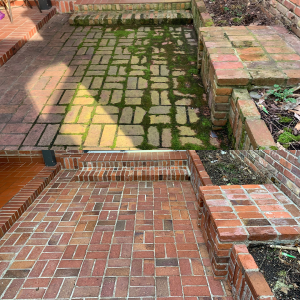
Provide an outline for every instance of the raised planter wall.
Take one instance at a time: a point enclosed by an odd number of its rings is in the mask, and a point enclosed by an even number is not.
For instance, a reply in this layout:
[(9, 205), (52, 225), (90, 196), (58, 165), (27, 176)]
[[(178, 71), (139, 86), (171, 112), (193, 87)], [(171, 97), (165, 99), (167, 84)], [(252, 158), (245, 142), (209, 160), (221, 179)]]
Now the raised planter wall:
[(251, 299), (255, 299), (276, 300), (270, 288), (263, 275), (260, 271), (251, 254), (249, 254), (247, 247), (243, 244), (238, 245), (234, 245), (231, 252), (229, 263), (229, 269), (227, 281), (231, 289), (234, 299), (239, 300)]
[[(294, 151), (282, 150), (272, 151), (268, 150), (248, 151), (232, 150), (231, 153), (236, 156), (246, 163), (254, 170), (266, 176), (282, 191), (300, 208), (300, 164), (298, 161), (298, 157), (300, 157), (300, 150)], [(300, 215), (295, 216), (300, 218)]]
[(230, 98), (229, 117), (228, 130), (230, 139), (234, 148), (244, 150), (255, 150), (261, 148), (272, 148), (276, 149), (276, 145), (272, 136), (264, 121), (261, 118), (261, 116), (254, 102), (251, 98), (247, 89), (233, 89), (233, 92)]

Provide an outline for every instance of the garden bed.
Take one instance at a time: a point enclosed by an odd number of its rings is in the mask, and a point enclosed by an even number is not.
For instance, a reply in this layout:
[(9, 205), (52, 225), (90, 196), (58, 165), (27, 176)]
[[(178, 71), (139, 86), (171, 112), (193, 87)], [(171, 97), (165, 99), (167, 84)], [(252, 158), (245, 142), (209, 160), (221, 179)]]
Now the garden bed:
[(276, 25), (276, 19), (267, 16), (255, 1), (241, 0), (204, 0), (207, 9), (214, 22), (215, 26), (238, 26), (242, 25), (247, 26), (252, 25), (256, 26), (269, 25)]
[[(271, 248), (267, 245), (250, 245), (248, 248), (249, 252), (253, 257), (260, 270), (263, 274), (277, 300), (296, 300), (300, 299), (300, 254), (298, 251), (288, 250), (283, 250)], [(291, 258), (279, 253), (285, 253), (293, 256), (297, 258)]]
[(250, 96), (254, 101), (263, 119), (279, 148), (283, 147), (289, 150), (300, 150), (300, 86), (288, 89), (281, 89), (278, 85), (274, 85), (274, 88), (270, 89), (260, 89), (250, 92)]
[(266, 183), (266, 178), (262, 177), (254, 171), (248, 166), (240, 160), (231, 156), (229, 151), (204, 151), (197, 151), (203, 165), (211, 180), (214, 185), (233, 185), (256, 184), (262, 184)]

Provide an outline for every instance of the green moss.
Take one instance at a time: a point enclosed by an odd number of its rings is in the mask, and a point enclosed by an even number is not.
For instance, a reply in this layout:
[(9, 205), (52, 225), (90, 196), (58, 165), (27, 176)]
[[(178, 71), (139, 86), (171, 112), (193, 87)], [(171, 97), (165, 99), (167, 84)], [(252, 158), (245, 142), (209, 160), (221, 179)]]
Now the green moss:
[(214, 24), (212, 20), (209, 20), (204, 23), (204, 27), (210, 27), (214, 26)]
[(289, 123), (293, 121), (293, 119), (289, 117), (280, 117), (279, 122), (282, 123)]
[(300, 141), (300, 135), (298, 136), (293, 135), (291, 132), (286, 131), (279, 135), (279, 136), (277, 141), (286, 148), (288, 148), (291, 142), (295, 142)]
[(114, 34), (117, 38), (121, 38), (123, 37), (127, 38), (129, 34), (133, 33), (133, 31), (117, 30), (113, 32), (115, 33)]

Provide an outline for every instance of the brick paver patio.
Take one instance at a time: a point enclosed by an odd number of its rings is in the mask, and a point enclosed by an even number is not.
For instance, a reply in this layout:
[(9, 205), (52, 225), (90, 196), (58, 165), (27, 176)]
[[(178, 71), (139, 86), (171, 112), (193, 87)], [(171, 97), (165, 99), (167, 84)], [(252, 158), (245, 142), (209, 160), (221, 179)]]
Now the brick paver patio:
[(203, 116), (199, 119), (196, 113), (201, 112), (203, 105), (201, 82), (196, 74), (196, 53), (197, 45), (193, 28), (188, 26), (138, 27), (128, 29), (120, 27), (73, 27), (67, 24), (68, 19), (66, 15), (57, 15), (37, 34), (9, 61), (0, 70), (1, 87), (0, 110), (0, 149), (35, 149), (50, 148), (61, 149), (67, 147), (89, 149), (96, 148), (100, 149), (169, 148), (195, 147), (209, 148), (209, 134), (210, 120)]
[(131, 182), (79, 182), (71, 181), (76, 171), (64, 170), (54, 179), (0, 241), (0, 291), (1, 299), (83, 299), (113, 299), (232, 299), (222, 281), (214, 281), (208, 255), (201, 232), (197, 225), (196, 197), (189, 181)]

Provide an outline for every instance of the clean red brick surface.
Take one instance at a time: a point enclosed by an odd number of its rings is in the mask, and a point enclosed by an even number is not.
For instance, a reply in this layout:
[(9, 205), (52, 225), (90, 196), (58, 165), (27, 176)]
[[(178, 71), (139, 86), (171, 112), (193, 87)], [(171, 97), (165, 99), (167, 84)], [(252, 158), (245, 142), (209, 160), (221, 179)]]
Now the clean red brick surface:
[[(274, 241), (283, 242), (293, 241), (300, 237), (300, 233), (299, 216), (300, 210), (291, 200), (272, 184), (266, 184), (264, 185), (252, 185), (210, 186), (200, 187), (200, 209), (199, 213), (200, 219), (200, 225), (210, 256), (215, 277), (221, 278), (227, 278), (230, 254), (234, 244)], [(254, 268), (253, 262), (245, 263), (246, 268)]]
[(213, 280), (211, 265), (201, 232), (196, 224), (198, 216), (196, 198), (190, 182), (171, 181), (166, 182), (74, 182), (72, 179), (76, 171), (64, 170), (56, 177), (0, 241), (0, 272), (1, 280), (0, 298), (5, 299), (44, 299), (55, 298), (80, 299), (84, 297), (96, 299), (110, 299), (114, 298), (127, 299), (208, 299), (215, 297), (222, 299), (233, 299), (225, 291), (223, 282)]

